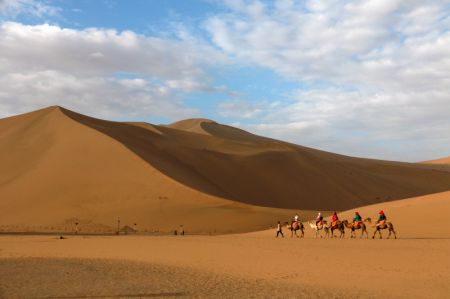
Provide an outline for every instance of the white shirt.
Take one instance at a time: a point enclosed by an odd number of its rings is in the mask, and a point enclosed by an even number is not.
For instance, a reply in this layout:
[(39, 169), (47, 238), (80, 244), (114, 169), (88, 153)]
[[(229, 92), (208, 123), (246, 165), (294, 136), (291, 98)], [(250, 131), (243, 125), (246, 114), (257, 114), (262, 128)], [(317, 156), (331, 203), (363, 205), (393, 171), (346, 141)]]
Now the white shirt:
[(300, 216), (296, 215), (295, 215), (294, 219), (296, 220), (294, 221), (298, 221), (298, 217)]

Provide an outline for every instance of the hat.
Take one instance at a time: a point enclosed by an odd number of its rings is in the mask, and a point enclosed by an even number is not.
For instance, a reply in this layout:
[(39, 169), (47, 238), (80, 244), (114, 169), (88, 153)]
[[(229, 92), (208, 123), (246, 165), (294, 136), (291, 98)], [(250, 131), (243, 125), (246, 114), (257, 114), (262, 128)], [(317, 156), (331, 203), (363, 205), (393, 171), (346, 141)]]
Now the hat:
[(318, 215), (319, 216), (323, 215), (319, 212)]
[(380, 214), (384, 214), (384, 211), (382, 210), (378, 213)]
[(359, 212), (357, 211), (355, 211), (355, 214), (359, 214)]

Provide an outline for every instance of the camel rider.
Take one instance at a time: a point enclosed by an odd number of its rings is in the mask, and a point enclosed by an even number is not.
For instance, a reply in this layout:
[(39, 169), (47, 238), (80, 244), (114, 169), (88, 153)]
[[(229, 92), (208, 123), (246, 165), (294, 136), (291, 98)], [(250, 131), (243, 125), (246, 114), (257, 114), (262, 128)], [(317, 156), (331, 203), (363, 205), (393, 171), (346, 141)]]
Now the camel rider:
[(379, 213), (379, 217), (376, 225), (378, 227), (384, 225), (387, 219), (387, 218), (383, 210), (382, 209)]
[(362, 222), (362, 218), (357, 210), (356, 212), (355, 210), (355, 215), (353, 219), (353, 226), (355, 227), (361, 224)]
[(297, 213), (294, 217), (294, 221), (297, 222), (298, 222), (299, 217)]
[(336, 226), (339, 219), (336, 212), (334, 212), (332, 216), (332, 225), (333, 227)]
[(320, 227), (323, 223), (323, 217), (321, 213), (319, 212), (317, 217), (316, 220), (316, 226), (317, 228), (320, 224)]

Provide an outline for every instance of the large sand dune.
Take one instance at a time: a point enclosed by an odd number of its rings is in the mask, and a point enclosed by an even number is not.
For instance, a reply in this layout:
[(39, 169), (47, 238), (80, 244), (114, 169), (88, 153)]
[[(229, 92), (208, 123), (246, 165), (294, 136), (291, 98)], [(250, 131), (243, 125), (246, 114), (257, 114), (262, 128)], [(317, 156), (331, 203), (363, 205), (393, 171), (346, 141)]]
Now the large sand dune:
[[(393, 224), (398, 237), (403, 238), (450, 238), (450, 218), (446, 216), (450, 214), (450, 191), (438, 193), (406, 199), (382, 203), (360, 207), (337, 214), (341, 220), (347, 219), (351, 223), (356, 210), (364, 218), (370, 217), (373, 221), (372, 224), (366, 223), (368, 225), (369, 237), (373, 237), (374, 229), (372, 226), (377, 219), (379, 211), (382, 210), (386, 213), (388, 220)], [(382, 232), (385, 238), (388, 234), (386, 229)], [(350, 230), (346, 230), (347, 238), (350, 234)], [(356, 237), (360, 237), (361, 233), (359, 230)], [(339, 232), (335, 234), (339, 237)], [(376, 238), (380, 237), (377, 233)]]
[[(51, 107), (30, 113), (0, 120), (0, 223), (2, 230), (37, 230), (68, 229), (78, 217), (83, 230), (111, 230), (120, 216), (123, 225), (137, 223), (139, 230), (171, 230), (182, 224), (192, 232), (238, 232), (264, 229), (277, 220), (288, 220), (295, 211), (286, 209), (319, 210), (342, 210), (386, 201), (450, 190), (450, 172), (431, 165), (382, 161), (349, 157), (316, 150), (262, 137), (208, 120), (200, 119), (182, 121), (168, 126), (159, 126), (143, 123), (124, 123), (99, 120), (58, 107)], [(305, 218), (312, 218), (312, 212), (303, 212)]]

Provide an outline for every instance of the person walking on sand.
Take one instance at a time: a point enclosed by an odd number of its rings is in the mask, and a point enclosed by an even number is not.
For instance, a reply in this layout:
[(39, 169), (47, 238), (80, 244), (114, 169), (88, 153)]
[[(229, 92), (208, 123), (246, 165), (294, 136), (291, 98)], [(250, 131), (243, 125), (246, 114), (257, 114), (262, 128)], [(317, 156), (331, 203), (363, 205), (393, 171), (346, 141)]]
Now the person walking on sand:
[(183, 225), (180, 225), (180, 235), (184, 236), (185, 234), (184, 228)]
[(277, 233), (276, 237), (277, 239), (280, 234), (281, 234), (281, 235), (284, 239), (284, 235), (282, 231), (282, 226), (279, 220), (278, 222), (277, 229)]

